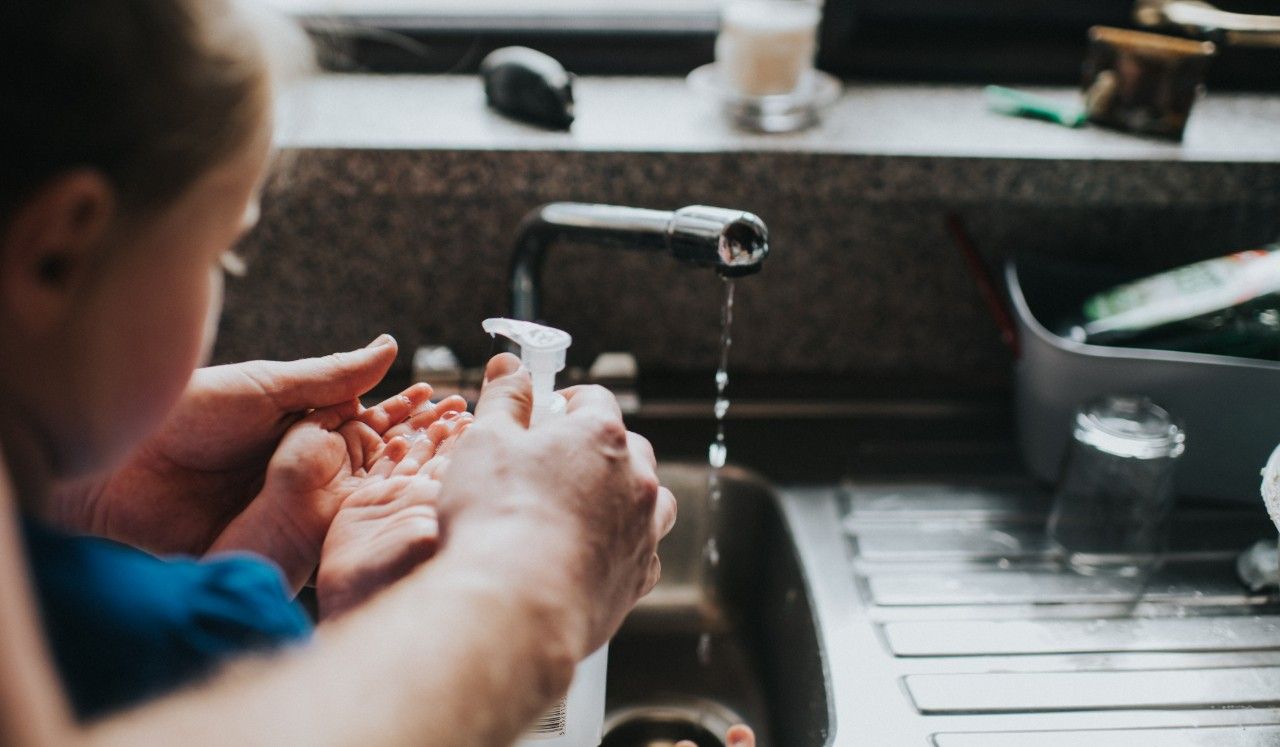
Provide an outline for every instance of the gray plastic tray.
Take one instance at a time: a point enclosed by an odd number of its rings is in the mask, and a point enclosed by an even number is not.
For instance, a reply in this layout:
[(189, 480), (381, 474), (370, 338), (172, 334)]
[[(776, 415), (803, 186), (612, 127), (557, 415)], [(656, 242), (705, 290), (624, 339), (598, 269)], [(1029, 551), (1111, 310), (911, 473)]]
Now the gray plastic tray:
[(1022, 455), (1031, 474), (1042, 481), (1056, 480), (1070, 432), (1072, 415), (1083, 401), (1105, 394), (1144, 394), (1185, 423), (1187, 449), (1176, 468), (1175, 489), (1179, 495), (1245, 503), (1260, 502), (1260, 471), (1280, 439), (1280, 363), (1234, 357), (1082, 344), (1053, 333), (1046, 325), (1067, 317), (1090, 294), (1127, 279), (1110, 272), (1040, 260), (1007, 263), (1006, 278), (1018, 326), (1021, 354), (1015, 366), (1017, 428)]

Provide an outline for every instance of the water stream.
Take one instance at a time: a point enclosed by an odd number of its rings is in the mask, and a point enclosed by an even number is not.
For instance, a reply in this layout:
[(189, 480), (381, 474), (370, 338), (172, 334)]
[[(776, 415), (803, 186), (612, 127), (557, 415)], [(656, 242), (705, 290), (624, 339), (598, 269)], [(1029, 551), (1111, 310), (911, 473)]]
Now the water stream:
[[(727, 461), (727, 447), (725, 441), (724, 422), (730, 403), (726, 395), (728, 380), (728, 360), (732, 340), (731, 335), (734, 298), (734, 281), (724, 277), (724, 293), (721, 309), (721, 327), (719, 364), (715, 376), (716, 394), (714, 404), (716, 431), (715, 439), (708, 448), (708, 504), (707, 518), (708, 536), (703, 551), (706, 575), (712, 576), (719, 566), (720, 555), (715, 536), (721, 499), (720, 471)], [(709, 662), (711, 655), (711, 634), (705, 631), (699, 638), (697, 653), (699, 661), (705, 665)], [(713, 588), (714, 584), (709, 583), (707, 588)]]

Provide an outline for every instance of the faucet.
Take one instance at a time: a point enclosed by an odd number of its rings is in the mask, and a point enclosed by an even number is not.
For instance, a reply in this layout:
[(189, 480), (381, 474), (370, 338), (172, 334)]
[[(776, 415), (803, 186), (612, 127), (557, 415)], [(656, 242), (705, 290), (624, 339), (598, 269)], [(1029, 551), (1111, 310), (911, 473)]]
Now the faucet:
[(535, 208), (521, 220), (510, 272), (511, 314), (512, 318), (535, 321), (539, 313), (541, 268), (548, 248), (556, 238), (568, 238), (591, 243), (667, 253), (679, 260), (699, 266), (712, 267), (723, 276), (736, 277), (758, 272), (769, 251), (767, 226), (756, 216), (744, 211), (696, 205), (670, 211), (572, 202), (554, 202)]

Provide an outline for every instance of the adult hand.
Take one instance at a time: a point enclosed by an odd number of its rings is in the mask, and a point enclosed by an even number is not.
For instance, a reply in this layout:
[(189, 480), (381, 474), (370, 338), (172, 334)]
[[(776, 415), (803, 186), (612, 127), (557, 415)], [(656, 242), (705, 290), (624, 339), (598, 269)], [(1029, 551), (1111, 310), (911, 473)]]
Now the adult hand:
[(285, 431), (310, 411), (340, 404), (357, 408), (356, 398), (376, 385), (396, 358), (396, 342), (385, 334), (363, 349), (293, 362), (256, 361), (198, 369), (165, 424), (136, 450), (123, 466), (111, 473), (58, 486), (50, 502), (50, 519), (72, 529), (117, 539), (158, 553), (202, 554), (230, 521), (245, 508), (263, 485), (265, 467)]
[(551, 614), (545, 616), (548, 637), (558, 634), (580, 658), (607, 641), (637, 600), (656, 584), (661, 568), (654, 549), (675, 522), (676, 503), (670, 492), (658, 485), (653, 452), (646, 439), (626, 431), (617, 403), (607, 390), (592, 386), (566, 389), (567, 411), (563, 416), (545, 418), (531, 427), (532, 395), (530, 378), (513, 355), (503, 354), (490, 361), (472, 426), (451, 450), (438, 503), (446, 551), (458, 546), (499, 574), (507, 574), (513, 593), (530, 595)]

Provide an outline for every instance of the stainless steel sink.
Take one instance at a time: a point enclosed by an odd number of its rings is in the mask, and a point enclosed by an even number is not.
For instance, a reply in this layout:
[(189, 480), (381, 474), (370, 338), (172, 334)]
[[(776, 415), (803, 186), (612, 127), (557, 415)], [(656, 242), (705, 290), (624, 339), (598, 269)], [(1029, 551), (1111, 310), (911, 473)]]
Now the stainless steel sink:
[(727, 468), (721, 472), (722, 497), (717, 507), (708, 504), (706, 465), (666, 464), (659, 469), (661, 479), (676, 495), (681, 515), (676, 527), (660, 548), (664, 579), (630, 616), (611, 645), (607, 691), (606, 746), (672, 744), (677, 737), (692, 738), (700, 744), (718, 744), (728, 723), (741, 720), (754, 728), (762, 745), (828, 745), (831, 732), (831, 691), (806, 577), (777, 495), (764, 481), (742, 470)]
[(815, 608), (828, 648), (837, 703), (835, 744), (1042, 747), (1066, 745), (1280, 745), (1280, 599), (1247, 591), (1234, 576), (1234, 555), (1257, 539), (1276, 536), (1261, 507), (1180, 507), (1167, 562), (1149, 578), (1085, 577), (1068, 570), (1042, 539), (1048, 496), (1027, 482), (1015, 481), (985, 483), (850, 483), (838, 489), (782, 491), (784, 510), (796, 532), (804, 566), (824, 569), (813, 586)]
[[(681, 523), (663, 547), (665, 581), (630, 617), (612, 648), (609, 685), (610, 724), (627, 740), (606, 745), (664, 745), (689, 735), (705, 745), (733, 719), (755, 726), (764, 744), (962, 747), (1260, 746), (1280, 744), (1280, 597), (1248, 591), (1234, 576), (1234, 556), (1256, 540), (1276, 535), (1260, 506), (1179, 506), (1169, 552), (1161, 568), (1147, 578), (1079, 576), (1042, 539), (1048, 495), (1025, 479), (897, 480), (772, 487), (744, 472), (726, 469), (723, 504), (713, 513), (706, 504), (706, 468), (686, 465), (662, 470), (681, 502)], [(707, 537), (715, 537), (721, 563), (710, 572), (704, 555)], [(702, 662), (699, 639), (710, 632), (709, 656)]]

